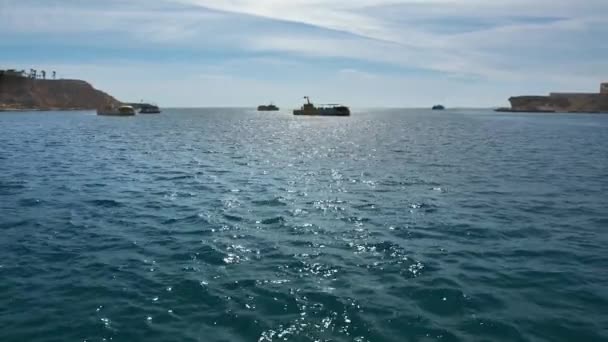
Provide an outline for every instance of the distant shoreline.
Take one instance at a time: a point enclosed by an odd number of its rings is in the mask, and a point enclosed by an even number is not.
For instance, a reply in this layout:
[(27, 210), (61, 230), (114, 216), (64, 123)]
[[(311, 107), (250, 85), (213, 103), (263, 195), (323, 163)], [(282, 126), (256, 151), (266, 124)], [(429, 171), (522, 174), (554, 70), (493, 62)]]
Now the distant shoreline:
[(96, 89), (89, 83), (82, 80), (62, 79), (56, 80), (40, 79), (9, 74), (0, 74), (0, 111), (7, 112), (50, 111), (69, 111), (88, 110), (110, 106), (115, 107), (119, 106), (121, 102), (104, 92)]

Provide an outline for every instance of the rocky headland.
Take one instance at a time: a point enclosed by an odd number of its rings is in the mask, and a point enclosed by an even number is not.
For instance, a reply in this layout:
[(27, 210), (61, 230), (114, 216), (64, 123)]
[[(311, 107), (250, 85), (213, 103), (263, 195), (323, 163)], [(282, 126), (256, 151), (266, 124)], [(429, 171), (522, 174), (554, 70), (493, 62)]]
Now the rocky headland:
[(603, 83), (600, 88), (600, 93), (552, 93), (547, 96), (519, 96), (508, 98), (511, 104), (511, 108), (501, 108), (496, 111), (511, 112), (552, 112), (575, 113), (608, 113), (608, 83)]
[(84, 110), (100, 108), (108, 106), (116, 106), (120, 105), (120, 101), (106, 93), (96, 89), (90, 84), (81, 80), (75, 80), (61, 79), (57, 80), (41, 79), (12, 75), (0, 74), (0, 111), (39, 110)]

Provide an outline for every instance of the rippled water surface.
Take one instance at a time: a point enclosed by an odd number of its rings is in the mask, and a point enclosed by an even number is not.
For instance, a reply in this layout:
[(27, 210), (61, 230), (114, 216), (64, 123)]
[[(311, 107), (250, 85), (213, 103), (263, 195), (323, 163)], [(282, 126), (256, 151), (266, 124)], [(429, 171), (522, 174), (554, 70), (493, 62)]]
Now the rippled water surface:
[(99, 117), (90, 112), (56, 113), (1, 113), (0, 122), (0, 341), (553, 341), (608, 341), (608, 115), (500, 115), (486, 111), (358, 110), (349, 118), (297, 118), (285, 113), (258, 113), (243, 109), (202, 109), (198, 110), (167, 110), (164, 114), (125, 118)]

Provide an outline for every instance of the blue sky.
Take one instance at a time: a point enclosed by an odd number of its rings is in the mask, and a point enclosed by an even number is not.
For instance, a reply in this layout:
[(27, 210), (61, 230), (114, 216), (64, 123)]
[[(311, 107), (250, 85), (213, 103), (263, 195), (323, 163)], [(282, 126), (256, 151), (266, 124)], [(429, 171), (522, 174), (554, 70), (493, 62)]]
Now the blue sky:
[(288, 107), (298, 106), (303, 95), (309, 95), (319, 102), (341, 102), (356, 106), (427, 107), (434, 104), (484, 107), (506, 105), (509, 95), (542, 94), (552, 91), (596, 91), (600, 82), (608, 80), (608, 0), (504, 0), (500, 1), (458, 0), (124, 0), (0, 0), (0, 68), (32, 68), (54, 70), (63, 78), (81, 78), (124, 101), (152, 100), (164, 106), (250, 106), (269, 101)]

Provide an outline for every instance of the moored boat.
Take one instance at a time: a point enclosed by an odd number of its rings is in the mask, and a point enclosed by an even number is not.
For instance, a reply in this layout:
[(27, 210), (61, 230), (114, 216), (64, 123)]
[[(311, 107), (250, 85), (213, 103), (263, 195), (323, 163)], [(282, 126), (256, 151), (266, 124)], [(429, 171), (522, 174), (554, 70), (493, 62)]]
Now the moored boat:
[(257, 107), (257, 110), (260, 111), (277, 111), (280, 109), (277, 106), (271, 103), (272, 104), (266, 105), (261, 105)]
[(445, 110), (445, 107), (442, 105), (436, 105), (432, 107), (432, 110)]
[(142, 114), (160, 114), (161, 112), (160, 108), (158, 106), (151, 104), (142, 104), (138, 107), (140, 107), (139, 113)]
[(294, 110), (293, 113), (295, 115), (300, 115), (323, 116), (350, 116), (350, 110), (347, 106), (336, 104), (331, 104), (321, 105), (318, 107), (311, 103), (309, 97), (305, 96), (304, 98), (307, 102), (299, 109)]
[(125, 105), (117, 107), (105, 107), (101, 109), (97, 109), (97, 115), (112, 116), (132, 116), (136, 115), (135, 109), (131, 106)]

